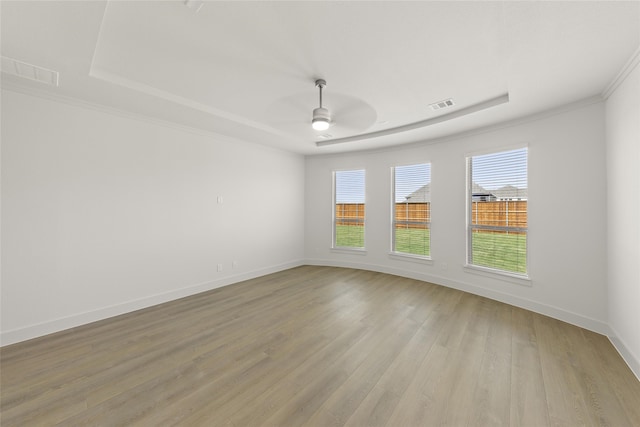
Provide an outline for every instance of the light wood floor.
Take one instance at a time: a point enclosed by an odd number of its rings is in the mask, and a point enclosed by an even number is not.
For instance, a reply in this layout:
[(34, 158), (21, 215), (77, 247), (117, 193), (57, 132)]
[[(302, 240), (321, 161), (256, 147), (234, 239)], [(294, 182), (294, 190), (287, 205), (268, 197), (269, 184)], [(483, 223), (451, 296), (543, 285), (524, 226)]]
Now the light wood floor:
[(1, 426), (62, 425), (120, 425), (349, 426), (501, 426), (591, 425), (640, 426), (640, 384), (605, 337), (532, 312), (440, 286), (384, 274), (348, 269), (304, 266), (1, 349)]

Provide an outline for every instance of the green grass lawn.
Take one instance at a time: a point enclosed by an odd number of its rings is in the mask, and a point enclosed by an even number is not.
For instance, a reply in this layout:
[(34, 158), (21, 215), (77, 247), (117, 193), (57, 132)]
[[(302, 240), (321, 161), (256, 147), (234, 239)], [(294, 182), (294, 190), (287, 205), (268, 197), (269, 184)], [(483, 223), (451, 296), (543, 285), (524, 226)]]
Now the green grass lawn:
[[(396, 251), (406, 253), (425, 256), (430, 256), (430, 229), (406, 229), (398, 228), (396, 231)], [(358, 226), (336, 225), (336, 247), (353, 247), (360, 248), (364, 247), (364, 227)]]
[(336, 246), (341, 247), (364, 248), (364, 226), (336, 225)]
[[(520, 234), (496, 234), (479, 232), (472, 234), (473, 264), (517, 273), (526, 273), (527, 269), (526, 260), (526, 235)], [(396, 251), (404, 253), (426, 256), (430, 256), (430, 229), (407, 229), (397, 228), (396, 233)], [(353, 226), (337, 225), (336, 230), (336, 247), (364, 248), (364, 226)]]
[(422, 256), (430, 256), (430, 229), (414, 229), (396, 228), (395, 245), (395, 251), (410, 254)]
[(527, 269), (526, 260), (526, 235), (522, 234), (501, 234), (483, 233), (472, 233), (472, 242), (473, 264), (476, 265), (519, 273), (526, 273)]

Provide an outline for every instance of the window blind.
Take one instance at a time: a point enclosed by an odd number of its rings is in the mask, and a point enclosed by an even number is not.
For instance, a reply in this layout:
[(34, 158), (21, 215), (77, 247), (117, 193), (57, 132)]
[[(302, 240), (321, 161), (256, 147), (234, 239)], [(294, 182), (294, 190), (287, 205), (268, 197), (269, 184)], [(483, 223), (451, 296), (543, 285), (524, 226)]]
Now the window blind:
[(334, 171), (334, 180), (335, 184), (334, 193), (334, 219), (333, 242), (334, 247), (351, 248), (364, 248), (365, 212), (365, 170)]
[(526, 275), (527, 271), (528, 200), (527, 165), (528, 150), (524, 148), (467, 158), (468, 174), (468, 249), (467, 260), (468, 264), (511, 273)]
[(393, 167), (393, 187), (394, 191), (393, 200), (392, 249), (395, 253), (426, 257), (430, 257), (430, 243), (431, 193), (431, 167), (430, 163)]

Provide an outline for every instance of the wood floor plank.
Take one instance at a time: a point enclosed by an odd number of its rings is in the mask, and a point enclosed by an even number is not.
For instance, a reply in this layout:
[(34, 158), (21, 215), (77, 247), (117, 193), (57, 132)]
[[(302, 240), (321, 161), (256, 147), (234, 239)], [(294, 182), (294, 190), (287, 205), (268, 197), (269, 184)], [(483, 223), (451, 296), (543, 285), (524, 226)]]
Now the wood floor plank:
[(433, 417), (437, 425), (467, 425), (472, 415), (475, 391), (480, 377), (481, 365), (483, 358), (479, 356), (485, 353), (487, 340), (486, 339), (489, 327), (489, 319), (483, 309), (487, 301), (479, 297), (469, 296), (473, 301), (475, 309), (469, 310), (471, 314), (468, 319), (460, 342), (450, 361), (450, 365), (456, 369), (448, 369), (446, 380), (450, 385), (448, 395), (444, 395), (444, 399), (441, 398), (440, 410)]
[[(373, 388), (347, 421), (345, 425), (358, 426), (380, 426), (385, 425), (390, 416), (414, 378), (418, 369), (434, 344), (439, 333), (448, 319), (449, 314), (443, 314), (439, 309), (434, 309), (433, 313), (425, 320), (418, 331), (390, 366), (385, 371)], [(439, 300), (438, 293), (433, 293), (430, 298), (433, 302)]]
[[(463, 400), (458, 404), (458, 398), (466, 398), (462, 394), (473, 390), (477, 376), (474, 372), (477, 368), (473, 358), (474, 354), (466, 351), (473, 347), (484, 346), (481, 339), (463, 340), (476, 318), (476, 308), (481, 298), (469, 295), (461, 295), (455, 305), (455, 312), (439, 333), (435, 343), (415, 375), (414, 381), (405, 392), (388, 421), (388, 425), (443, 425), (455, 421), (457, 426), (461, 422), (459, 417), (466, 418), (467, 402)], [(453, 404), (450, 400), (453, 394), (458, 394), (455, 398), (456, 411), (451, 409)], [(457, 364), (461, 359), (465, 359), (465, 363), (471, 363), (471, 366)]]
[[(163, 425), (168, 424), (168, 418), (162, 418), (170, 415), (171, 422), (180, 421), (191, 414), (185, 414), (181, 407), (188, 407), (195, 406), (192, 401), (200, 395), (204, 395), (207, 402), (199, 411), (201, 413), (193, 418), (206, 416), (214, 412), (219, 419), (225, 419), (244, 408), (276, 382), (299, 364), (324, 347), (333, 339), (344, 338), (339, 335), (329, 333), (328, 328), (339, 330), (335, 327), (340, 318), (329, 316), (336, 308), (333, 303), (330, 309), (322, 311), (319, 315), (328, 316), (333, 321), (325, 323), (325, 327), (319, 329), (314, 321), (304, 327), (285, 322), (280, 330), (287, 339), (280, 346), (272, 342), (265, 346), (264, 353), (270, 356), (270, 365), (266, 366), (263, 372), (248, 376), (245, 384), (236, 383), (232, 389), (223, 391), (219, 386), (216, 390), (205, 387), (173, 405), (163, 409), (163, 415), (153, 418), (154, 424)], [(338, 305), (343, 308), (343, 313), (350, 312), (344, 305)], [(345, 299), (343, 294), (339, 300)], [(218, 390), (224, 392), (216, 394)], [(300, 316), (295, 318), (300, 321)]]
[(521, 309), (513, 308), (512, 315), (513, 334), (512, 339), (512, 358), (511, 373), (510, 424), (522, 426), (549, 426), (550, 422), (542, 368), (540, 361), (537, 339), (533, 325), (533, 313)]
[[(270, 407), (260, 409), (261, 418), (269, 425), (282, 425), (285, 421), (302, 420), (312, 416), (322, 402), (314, 398), (312, 405), (303, 398), (318, 388), (323, 392), (332, 392), (360, 365), (367, 356), (376, 350), (390, 334), (396, 331), (406, 319), (412, 308), (408, 306), (401, 311), (393, 310), (389, 305), (367, 317), (365, 324), (374, 322), (378, 328), (369, 327), (364, 335), (355, 340), (348, 343), (344, 348), (334, 349), (328, 354), (312, 357), (299, 371), (285, 377), (280, 387), (268, 396), (266, 401), (270, 403)], [(239, 425), (251, 425), (261, 420), (247, 420), (244, 413), (242, 419), (235, 422)], [(334, 372), (341, 374), (333, 377), (334, 381), (327, 385), (324, 381), (324, 377)], [(273, 406), (273, 399), (274, 395), (281, 399), (279, 404)], [(384, 321), (373, 322), (375, 317)]]
[(486, 344), (479, 371), (479, 376), (471, 406), (472, 406), (469, 424), (481, 426), (509, 426), (510, 414), (511, 372), (512, 358), (512, 340), (511, 309), (507, 304), (493, 303), (488, 303), (489, 319), (489, 325), (486, 338)]
[(383, 374), (416, 333), (420, 325), (416, 323), (414, 319), (407, 319), (384, 339), (384, 345), (377, 345), (339, 388), (325, 400), (322, 405), (309, 421), (310, 425), (339, 426), (344, 425), (373, 388)]
[(45, 425), (236, 426), (278, 425), (283, 426), (412, 426), (587, 425), (640, 426), (640, 384), (606, 337), (534, 313), (460, 291), (410, 279), (368, 271), (332, 267), (304, 266), (261, 277), (0, 349), (0, 425), (5, 426)]
[(413, 380), (407, 388), (394, 408), (384, 425), (392, 426), (435, 425), (433, 414), (441, 408), (437, 407), (441, 401), (438, 397), (440, 392), (448, 394), (450, 387), (446, 382), (447, 370), (450, 366), (449, 362), (453, 355), (453, 351), (434, 342), (417, 372)]
[(540, 359), (547, 398), (548, 409), (551, 425), (567, 426), (576, 421), (581, 425), (595, 425), (590, 419), (587, 407), (580, 388), (572, 360), (572, 351), (566, 339), (562, 338), (562, 323), (556, 320), (542, 316), (538, 316), (533, 319), (540, 353)]

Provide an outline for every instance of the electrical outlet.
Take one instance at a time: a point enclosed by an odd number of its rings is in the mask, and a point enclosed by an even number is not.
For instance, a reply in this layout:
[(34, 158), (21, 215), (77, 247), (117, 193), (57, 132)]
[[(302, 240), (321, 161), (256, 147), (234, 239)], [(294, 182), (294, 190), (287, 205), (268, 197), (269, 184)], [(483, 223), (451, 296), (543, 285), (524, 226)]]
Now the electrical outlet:
[(238, 267), (238, 261), (233, 261), (232, 264), (232, 268), (234, 269)]
[(223, 271), (223, 264), (217, 264), (217, 271), (219, 272)]

